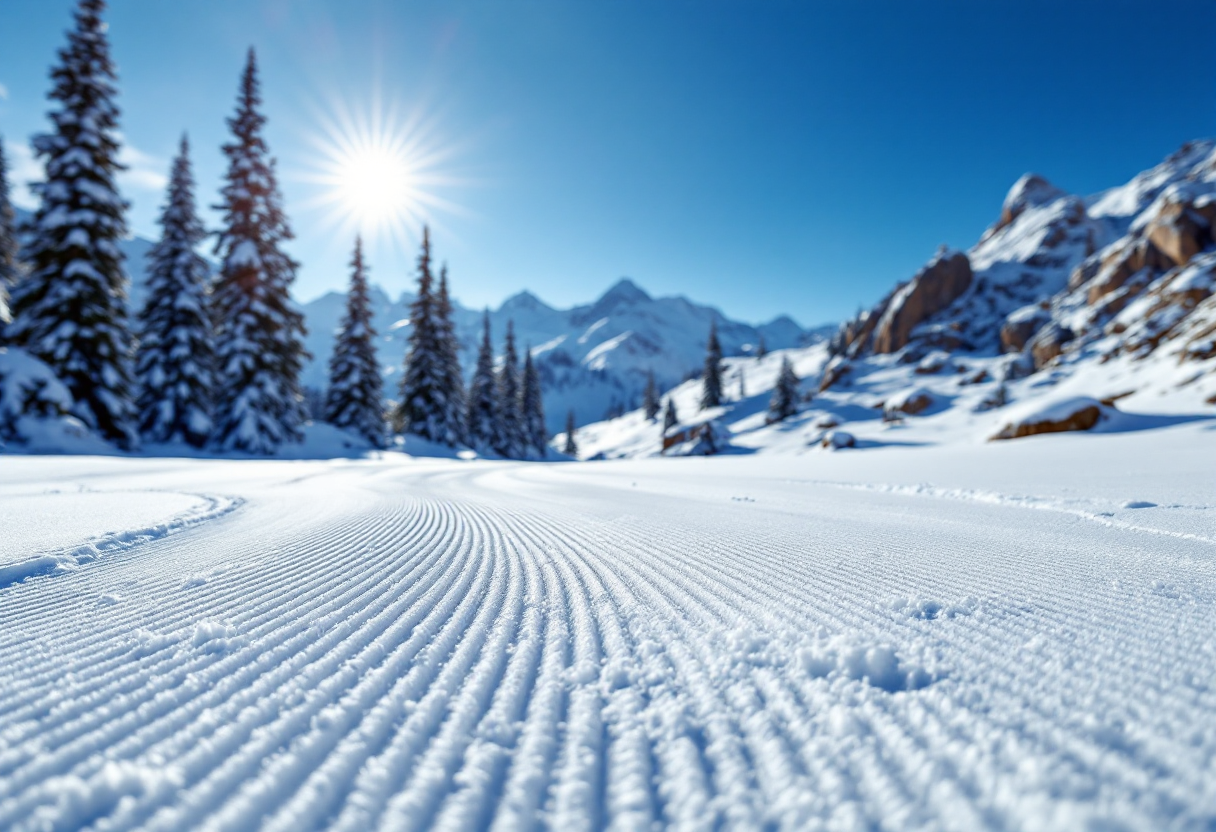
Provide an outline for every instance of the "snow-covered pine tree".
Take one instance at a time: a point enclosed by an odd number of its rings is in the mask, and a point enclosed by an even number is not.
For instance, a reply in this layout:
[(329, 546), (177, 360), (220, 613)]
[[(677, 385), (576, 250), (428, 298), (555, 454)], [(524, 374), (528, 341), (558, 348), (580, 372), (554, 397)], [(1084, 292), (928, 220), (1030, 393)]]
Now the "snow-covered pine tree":
[(525, 351), (525, 355), (520, 405), (522, 415), (526, 456), (545, 459), (547, 446), (547, 434), (543, 406), (543, 398), (539, 373), (536, 368), (529, 346)]
[(467, 397), (466, 438), (469, 445), (480, 452), (493, 450), (498, 433), (496, 400), (497, 396), (489, 316), (486, 311), (483, 323), (483, 337), (479, 348), (478, 359)]
[(213, 295), (213, 316), (216, 324), (217, 384), (215, 423), (211, 444), (217, 449), (272, 454), (284, 443), (302, 440), (305, 409), (299, 376), (307, 354), (303, 346), (304, 318), (288, 294), (298, 266), (280, 247), (293, 236), (283, 211), (272, 160), (261, 132), (266, 120), (259, 110), (261, 103), (254, 50), (250, 49), (242, 76), (235, 115), (227, 121), (234, 139), (222, 148), (230, 163), (222, 193), (223, 228), (214, 247), (222, 262)]
[(18, 256), (19, 245), (16, 233), (15, 212), (11, 202), (6, 158), (4, 154), (2, 137), (0, 137), (0, 344), (4, 344), (5, 338), (4, 330), (10, 319), (8, 296), (10, 288), (16, 284), (19, 275)]
[(440, 355), (446, 406), (444, 420), (451, 430), (447, 444), (454, 445), (465, 442), (465, 393), (462, 370), (459, 357), (460, 345), (455, 329), (453, 308), (451, 300), (446, 262), (440, 270), (439, 288), (436, 298), (436, 310), (440, 331)]
[(195, 249), (207, 235), (197, 215), (187, 137), (183, 136), (177, 158), (173, 162), (167, 201), (160, 216), (161, 238), (148, 254), (147, 298), (139, 316), (139, 342), (136, 354), (136, 376), (139, 383), (138, 409), (140, 433), (150, 442), (184, 441), (199, 448), (211, 437), (214, 372), (213, 327), (209, 312), (209, 267)]
[(670, 429), (679, 423), (679, 419), (674, 402), (673, 398), (669, 395), (663, 414), (663, 431), (664, 435)]
[(45, 161), (46, 181), (32, 186), (41, 203), (35, 213), (24, 258), (30, 271), (13, 290), (11, 302), (12, 323), (6, 328), (7, 337), (50, 366), (75, 399), (74, 415), (125, 449), (137, 445), (131, 373), (131, 338), (126, 307), (128, 280), (117, 243), (126, 234), (125, 203), (117, 193), (118, 109), (114, 102), (116, 75), (103, 20), (104, 0), (79, 0), (74, 26), (51, 74), (54, 85), (48, 97), (60, 104), (50, 115), (54, 130), (34, 138), (34, 152)]
[(374, 327), (361, 239), (357, 237), (351, 264), (352, 271), (346, 309), (329, 364), (329, 383), (324, 406), (325, 421), (338, 427), (350, 430), (367, 440), (374, 448), (384, 448), (386, 429), (381, 377), (375, 346), (376, 331)]
[(508, 319), (502, 364), (497, 375), (497, 433), (495, 449), (500, 455), (510, 459), (519, 459), (526, 456), (524, 427), (520, 403), (520, 374), (518, 357), (515, 345), (513, 322)]
[(400, 402), (395, 422), (402, 432), (419, 436), (433, 442), (454, 446), (460, 441), (461, 435), (449, 385), (449, 368), (445, 359), (445, 329), (440, 319), (440, 303), (436, 293), (431, 268), (429, 230), (424, 227), (421, 250), (418, 261), (418, 291), (411, 308), (411, 329), (400, 393)]
[(780, 371), (770, 400), (767, 421), (771, 423), (781, 421), (794, 415), (798, 412), (798, 404), (800, 399), (799, 386), (799, 380), (794, 371), (788, 356), (783, 356)]
[(717, 333), (716, 322), (712, 322), (707, 343), (707, 349), (702, 380), (702, 394), (700, 400), (700, 406), (702, 410), (718, 406), (722, 403), (722, 353)]
[(650, 421), (654, 421), (660, 412), (661, 406), (660, 397), (657, 385), (653, 371), (648, 371), (646, 384), (643, 395), (643, 408), (645, 418)]
[(576, 435), (575, 415), (572, 409), (568, 411), (566, 423), (565, 439), (562, 452), (569, 456), (576, 457), (578, 453), (578, 447), (576, 439)]

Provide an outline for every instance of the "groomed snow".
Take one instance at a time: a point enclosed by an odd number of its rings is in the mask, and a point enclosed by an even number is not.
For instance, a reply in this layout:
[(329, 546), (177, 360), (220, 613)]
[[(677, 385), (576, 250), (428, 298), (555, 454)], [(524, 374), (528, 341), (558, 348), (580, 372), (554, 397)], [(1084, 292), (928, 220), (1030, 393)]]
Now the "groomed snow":
[[(164, 528), (77, 565), (0, 588), (0, 828), (13, 830), (620, 829), (1210, 829), (1216, 822), (1216, 519), (1210, 467), (1210, 421), (1146, 431), (1042, 436), (1011, 442), (818, 453), (545, 465), (383, 457), (332, 461), (227, 461), (109, 458), (3, 458), (0, 493), (24, 495), (21, 510), (54, 513), (81, 494), (196, 494), (212, 508), (160, 505), (157, 514), (196, 511), (190, 523), (127, 514), (121, 501), (29, 557), (156, 521)], [(0, 526), (12, 520), (16, 503), (1, 499)]]

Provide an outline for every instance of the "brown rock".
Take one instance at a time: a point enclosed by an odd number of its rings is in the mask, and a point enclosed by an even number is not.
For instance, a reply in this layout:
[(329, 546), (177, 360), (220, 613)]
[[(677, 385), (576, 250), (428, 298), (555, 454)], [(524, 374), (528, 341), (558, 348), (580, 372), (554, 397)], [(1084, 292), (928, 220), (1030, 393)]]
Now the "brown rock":
[(1050, 320), (1050, 311), (1041, 307), (1031, 315), (1032, 309), (1024, 308), (1014, 312), (1007, 318), (1000, 331), (1000, 341), (1004, 352), (1020, 352), (1037, 332)]
[(843, 356), (836, 356), (828, 362), (824, 369), (819, 387), (819, 392), (825, 391), (838, 381), (845, 375), (851, 371), (851, 366)]
[(1036, 372), (1063, 353), (1064, 346), (1074, 338), (1074, 334), (1069, 330), (1056, 324), (1049, 324), (1040, 331), (1030, 343), (1030, 351)]
[(1146, 267), (1155, 272), (1163, 272), (1173, 267), (1174, 262), (1149, 239), (1141, 239), (1132, 244), (1118, 248), (1104, 258), (1097, 274), (1090, 283), (1087, 293), (1087, 302), (1094, 307), (1106, 296), (1122, 287), (1132, 276)]
[(1149, 224), (1146, 230), (1146, 237), (1176, 265), (1181, 266), (1189, 262), (1211, 239), (1209, 225), (1206, 220), (1192, 209), (1192, 202), (1188, 200), (1178, 200), (1166, 204)]
[(1089, 430), (1096, 426), (1101, 417), (1101, 408), (1097, 405), (1091, 405), (1080, 409), (1069, 416), (1058, 421), (1046, 420), (1034, 422), (1024, 422), (1006, 425), (1003, 429), (991, 438), (994, 440), (1011, 439), (1046, 433)]
[(874, 352), (880, 354), (894, 353), (906, 345), (913, 329), (930, 316), (945, 309), (971, 286), (973, 273), (967, 256), (959, 251), (952, 254), (942, 254), (930, 261), (912, 280), (893, 295), (875, 329), (873, 347)]

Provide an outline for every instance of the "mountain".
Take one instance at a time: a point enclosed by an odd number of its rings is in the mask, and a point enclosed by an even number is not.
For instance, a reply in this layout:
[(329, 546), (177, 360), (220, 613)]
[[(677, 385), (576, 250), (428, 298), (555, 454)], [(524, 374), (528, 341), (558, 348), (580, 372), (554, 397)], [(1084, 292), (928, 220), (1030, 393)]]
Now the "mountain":
[[(1216, 416), (1216, 142), (1196, 140), (1123, 185), (1086, 197), (1067, 193), (1037, 174), (1026, 174), (1009, 190), (996, 220), (968, 251), (940, 250), (918, 273), (841, 327), (827, 343), (786, 351), (813, 398), (794, 419), (769, 426), (764, 415), (781, 357), (727, 360), (727, 377), (745, 371), (749, 393), (710, 413), (697, 413), (695, 382), (670, 390), (686, 422), (716, 421), (730, 449), (753, 452), (804, 452), (834, 429), (856, 434), (862, 446), (978, 441), (1025, 434), (1021, 427), (1035, 419), (1095, 430), (1138, 430)], [(642, 456), (660, 453), (658, 428), (636, 413), (585, 427), (580, 433), (581, 455)]]
[[(563, 427), (568, 409), (574, 409), (579, 424), (598, 420), (611, 410), (625, 411), (639, 403), (648, 372), (653, 371), (660, 386), (673, 386), (701, 368), (710, 322), (716, 322), (725, 354), (742, 354), (754, 350), (762, 336), (768, 348), (790, 347), (826, 338), (830, 330), (806, 331), (786, 315), (758, 327), (730, 320), (719, 311), (681, 297), (654, 298), (629, 279), (621, 279), (592, 303), (564, 310), (556, 309), (527, 291), (512, 296), (489, 312), (495, 344), (501, 345), (508, 319), (513, 321), (520, 348), (531, 346), (542, 382), (548, 427), (555, 432)], [(409, 332), (409, 307), (414, 295), (406, 293), (394, 301), (376, 287), (371, 293), (388, 396), (395, 393)], [(315, 389), (323, 389), (334, 336), (344, 310), (345, 296), (335, 291), (303, 305), (309, 332), (305, 344), (314, 357), (305, 370), (304, 384)], [(473, 368), (484, 313), (455, 304), (455, 320), (465, 371)]]
[[(639, 402), (648, 371), (653, 371), (660, 386), (672, 386), (700, 369), (711, 319), (716, 322), (726, 355), (752, 351), (763, 336), (766, 347), (773, 349), (824, 340), (833, 328), (806, 330), (785, 314), (760, 327), (733, 321), (712, 307), (696, 304), (682, 297), (653, 298), (628, 278), (619, 281), (594, 302), (565, 310), (554, 309), (526, 290), (514, 295), (489, 313), (495, 343), (501, 347), (507, 321), (513, 320), (520, 348), (530, 345), (542, 379), (548, 428), (555, 432), (564, 426), (567, 410), (574, 409), (579, 425), (602, 418), (610, 410), (627, 410)], [(305, 365), (302, 384), (320, 392), (327, 384), (328, 361), (345, 306), (345, 294), (330, 292), (302, 305), (308, 331), (305, 343), (313, 358)], [(409, 308), (415, 296), (406, 292), (395, 300), (373, 285), (371, 292), (387, 395), (394, 396), (410, 331)], [(131, 279), (129, 307), (133, 312), (141, 308), (145, 294), (146, 256), (154, 242), (134, 235), (120, 243)], [(455, 304), (454, 310), (463, 368), (471, 373), (481, 332), (482, 312)], [(29, 214), (19, 211), (19, 222)]]

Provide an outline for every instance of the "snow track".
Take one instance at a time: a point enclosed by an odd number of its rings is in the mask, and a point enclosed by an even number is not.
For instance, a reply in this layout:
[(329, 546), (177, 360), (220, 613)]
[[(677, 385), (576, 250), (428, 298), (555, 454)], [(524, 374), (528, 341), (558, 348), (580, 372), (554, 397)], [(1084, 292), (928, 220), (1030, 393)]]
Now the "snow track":
[[(946, 829), (1209, 828), (1216, 820), (1216, 550), (1209, 539), (1113, 525), (964, 493), (749, 479), (749, 501), (732, 501), (696, 467), (385, 463), (212, 463), (204, 479), (244, 482), (242, 511), (219, 511), (171, 536), (145, 535), (81, 569), (0, 588), (0, 828), (18, 830), (231, 830), (802, 829)], [(124, 485), (189, 488), (199, 472), (118, 459), (107, 463)]]

